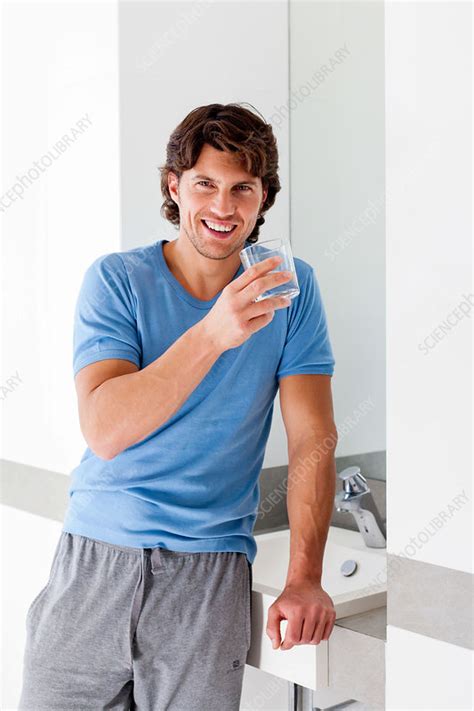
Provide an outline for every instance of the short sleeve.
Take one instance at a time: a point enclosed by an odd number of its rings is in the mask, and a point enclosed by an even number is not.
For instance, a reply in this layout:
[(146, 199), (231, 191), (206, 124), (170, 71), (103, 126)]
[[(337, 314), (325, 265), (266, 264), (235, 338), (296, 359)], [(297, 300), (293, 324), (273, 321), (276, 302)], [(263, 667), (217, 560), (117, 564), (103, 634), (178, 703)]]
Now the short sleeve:
[(133, 296), (123, 262), (118, 253), (111, 253), (95, 260), (87, 269), (82, 283), (76, 305), (74, 319), (73, 354), (73, 371), (75, 376), (80, 369), (91, 363), (111, 358), (130, 360), (140, 368), (141, 362), (141, 348), (137, 330), (136, 315)]
[(335, 362), (329, 336), (325, 311), (320, 292), (314, 268), (305, 263), (306, 269), (300, 284), (300, 294), (294, 299), (289, 307), (288, 328), (286, 340), (276, 375), (277, 379), (288, 375), (299, 374), (326, 374), (333, 375)]

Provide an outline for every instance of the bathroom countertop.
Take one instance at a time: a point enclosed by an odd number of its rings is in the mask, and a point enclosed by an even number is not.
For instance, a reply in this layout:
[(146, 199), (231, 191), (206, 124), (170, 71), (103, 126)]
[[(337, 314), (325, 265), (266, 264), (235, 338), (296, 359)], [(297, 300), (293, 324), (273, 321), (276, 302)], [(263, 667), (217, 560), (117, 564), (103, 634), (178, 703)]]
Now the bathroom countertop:
[(382, 711), (385, 707), (385, 667), (386, 621), (387, 606), (337, 620), (329, 639), (329, 686), (340, 691), (345, 690), (348, 699), (355, 699), (371, 708)]
[(386, 641), (387, 606), (376, 608), (376, 609), (342, 618), (336, 621), (335, 625), (341, 627), (372, 637)]

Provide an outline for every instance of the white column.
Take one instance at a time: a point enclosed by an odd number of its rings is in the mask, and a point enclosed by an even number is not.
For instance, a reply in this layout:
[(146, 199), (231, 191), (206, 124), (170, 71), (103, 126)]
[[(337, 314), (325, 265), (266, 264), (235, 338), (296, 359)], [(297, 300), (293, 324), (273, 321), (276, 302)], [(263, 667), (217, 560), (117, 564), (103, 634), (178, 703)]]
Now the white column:
[[(385, 11), (386, 73), (386, 162), (388, 410), (388, 455), (387, 488), (388, 552), (460, 571), (471, 571), (472, 559), (472, 454), (472, 369), (471, 312), (473, 302), (471, 260), (471, 137), (472, 125), (471, 102), (471, 7), (469, 3), (427, 2), (388, 2)], [(470, 708), (469, 650), (389, 625), (387, 647), (387, 709), (417, 708), (436, 709)], [(436, 519), (440, 524), (435, 536), (426, 536), (422, 530)], [(412, 594), (424, 595), (421, 588)]]

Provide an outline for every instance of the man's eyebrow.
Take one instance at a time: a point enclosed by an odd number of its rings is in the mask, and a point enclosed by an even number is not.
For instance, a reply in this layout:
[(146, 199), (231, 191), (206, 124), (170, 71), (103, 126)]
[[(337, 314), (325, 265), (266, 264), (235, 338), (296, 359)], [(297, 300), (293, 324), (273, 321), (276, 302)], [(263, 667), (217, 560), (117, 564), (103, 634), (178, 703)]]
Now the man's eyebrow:
[[(218, 184), (222, 181), (216, 180), (214, 179), (204, 175), (198, 174), (192, 176), (192, 180), (196, 180), (198, 179), (203, 180), (207, 180)], [(258, 185), (257, 181), (253, 180), (245, 180), (235, 184), (238, 185), (252, 185), (256, 186)]]

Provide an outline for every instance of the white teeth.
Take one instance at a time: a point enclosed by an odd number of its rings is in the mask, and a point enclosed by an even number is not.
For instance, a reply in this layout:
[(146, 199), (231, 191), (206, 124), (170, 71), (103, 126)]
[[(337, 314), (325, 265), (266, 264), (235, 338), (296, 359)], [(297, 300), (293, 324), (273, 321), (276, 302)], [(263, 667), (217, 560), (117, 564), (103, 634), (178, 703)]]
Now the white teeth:
[(234, 228), (232, 227), (223, 227), (225, 226), (214, 224), (216, 223), (209, 222), (206, 220), (204, 220), (205, 224), (212, 229), (222, 232), (229, 232)]

